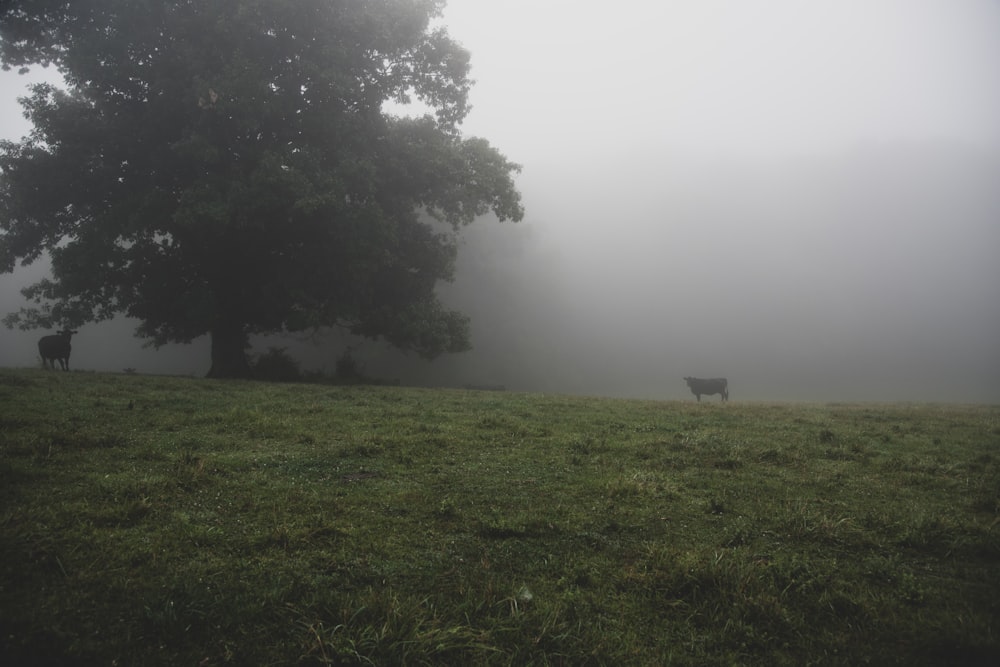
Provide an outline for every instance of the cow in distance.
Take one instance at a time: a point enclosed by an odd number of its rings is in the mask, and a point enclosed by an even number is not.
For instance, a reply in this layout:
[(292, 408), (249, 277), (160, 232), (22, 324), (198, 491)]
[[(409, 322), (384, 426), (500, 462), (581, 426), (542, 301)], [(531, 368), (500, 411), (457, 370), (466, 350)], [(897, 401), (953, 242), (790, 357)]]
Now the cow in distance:
[(690, 377), (684, 377), (684, 379), (699, 403), (702, 394), (710, 396), (710, 395), (719, 394), (723, 402), (729, 399), (727, 378), (716, 378), (706, 379)]
[(69, 371), (69, 361), (71, 350), (71, 345), (70, 340), (72, 335), (78, 333), (77, 331), (67, 330), (60, 331), (56, 334), (42, 337), (38, 343), (38, 347), (39, 353), (42, 359), (43, 368), (50, 368), (56, 370), (55, 362), (58, 361), (63, 371)]

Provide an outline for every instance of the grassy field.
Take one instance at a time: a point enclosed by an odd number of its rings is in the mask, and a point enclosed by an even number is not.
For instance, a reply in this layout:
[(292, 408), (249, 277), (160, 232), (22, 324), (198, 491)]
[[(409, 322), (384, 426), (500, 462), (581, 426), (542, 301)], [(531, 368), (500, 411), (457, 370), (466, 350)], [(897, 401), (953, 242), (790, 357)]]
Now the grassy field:
[(397, 665), (615, 665), (1000, 664), (1000, 406), (652, 402), (511, 393), (239, 382), (0, 369), (0, 662), (6, 665)]

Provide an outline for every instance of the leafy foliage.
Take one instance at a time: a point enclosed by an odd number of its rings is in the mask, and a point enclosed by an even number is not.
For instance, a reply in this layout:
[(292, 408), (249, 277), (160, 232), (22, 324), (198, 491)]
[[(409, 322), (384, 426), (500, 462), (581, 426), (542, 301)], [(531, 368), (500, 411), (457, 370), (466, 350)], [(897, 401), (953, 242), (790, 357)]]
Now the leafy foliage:
[[(467, 111), (469, 54), (430, 21), (440, 13), (440, 0), (221, 0), (212, 3), (108, 1), (99, 3), (44, 0), (0, 5), (0, 57), (5, 67), (52, 63), (66, 76), (67, 91), (40, 84), (22, 102), (35, 130), (25, 141), (0, 143), (0, 270), (9, 271), (48, 252), (54, 275), (24, 290), (38, 305), (7, 317), (8, 324), (30, 327), (101, 320), (122, 312), (141, 321), (138, 333), (159, 345), (213, 335), (213, 375), (239, 375), (248, 371), (244, 348), (249, 334), (335, 325), (430, 357), (469, 348), (467, 317), (443, 308), (433, 292), (438, 281), (452, 278), (458, 229), (491, 210), (500, 220), (522, 218), (522, 208), (511, 176), (519, 169), (481, 138), (462, 138), (458, 128)], [(419, 118), (397, 117), (385, 111), (386, 103), (419, 100), (434, 112)]]

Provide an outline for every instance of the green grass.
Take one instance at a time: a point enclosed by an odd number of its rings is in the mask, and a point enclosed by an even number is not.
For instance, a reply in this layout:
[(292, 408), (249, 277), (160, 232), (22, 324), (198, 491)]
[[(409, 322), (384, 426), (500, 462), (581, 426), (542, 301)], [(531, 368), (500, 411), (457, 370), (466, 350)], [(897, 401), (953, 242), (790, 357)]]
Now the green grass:
[(1000, 406), (964, 406), (662, 402), (388, 387), (333, 387), (0, 369), (0, 660), (3, 664), (234, 665), (334, 664), (613, 665), (1000, 664)]

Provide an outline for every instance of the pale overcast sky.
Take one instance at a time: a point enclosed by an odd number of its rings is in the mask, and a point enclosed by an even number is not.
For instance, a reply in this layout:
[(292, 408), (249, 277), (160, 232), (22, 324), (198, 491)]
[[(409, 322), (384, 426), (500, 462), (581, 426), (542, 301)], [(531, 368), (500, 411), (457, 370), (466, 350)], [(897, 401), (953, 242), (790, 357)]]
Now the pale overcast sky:
[(445, 20), (453, 36), (472, 50), (475, 86), (469, 130), (495, 139), (515, 155), (604, 152), (648, 147), (699, 152), (770, 154), (838, 150), (853, 142), (952, 139), (1000, 145), (1000, 5), (996, 0), (696, 0), (676, 1), (620, 0), (614, 3), (573, 0), (451, 0)]
[[(995, 0), (672, 0), (620, 0), (614, 3), (590, 0), (450, 0), (443, 20), (452, 35), (472, 52), (474, 86), (466, 133), (485, 137), (525, 166), (604, 159), (659, 150), (677, 155), (739, 155), (753, 157), (840, 151), (868, 142), (956, 141), (1000, 147), (1000, 3)], [(28, 78), (6, 71), (0, 74), (0, 138), (16, 138), (28, 130), (16, 101)], [(31, 77), (48, 74), (39, 68)]]

